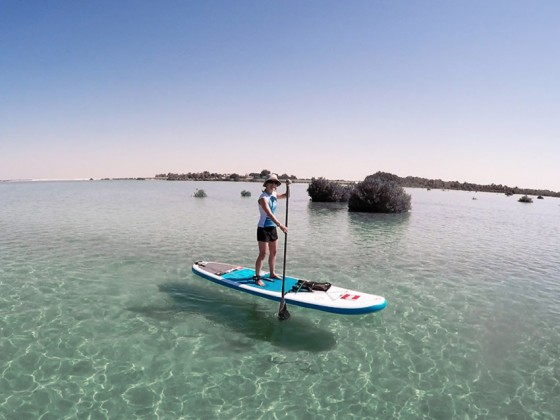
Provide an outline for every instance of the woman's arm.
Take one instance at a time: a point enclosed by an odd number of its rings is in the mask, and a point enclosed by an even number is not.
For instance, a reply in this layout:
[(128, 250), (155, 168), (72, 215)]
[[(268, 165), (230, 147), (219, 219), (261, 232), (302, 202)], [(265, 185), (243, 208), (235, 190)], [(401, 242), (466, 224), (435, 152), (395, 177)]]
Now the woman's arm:
[(282, 224), (271, 211), (267, 200), (263, 197), (258, 200), (259, 204), (263, 209), (269, 218), (286, 234), (288, 230), (287, 227)]
[(280, 199), (285, 199), (289, 197), (290, 197), (290, 190), (289, 185), (291, 182), (290, 180), (286, 180), (286, 192), (282, 194), (277, 194), (277, 198)]

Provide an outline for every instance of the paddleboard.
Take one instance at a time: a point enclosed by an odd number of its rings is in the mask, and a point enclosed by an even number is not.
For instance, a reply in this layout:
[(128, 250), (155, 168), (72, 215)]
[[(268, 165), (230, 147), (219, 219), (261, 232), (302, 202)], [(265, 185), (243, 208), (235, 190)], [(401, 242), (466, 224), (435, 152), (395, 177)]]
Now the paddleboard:
[[(307, 290), (298, 287), (298, 278), (286, 276), (285, 283), (285, 300), (287, 304), (339, 314), (354, 315), (364, 314), (379, 311), (387, 306), (387, 301), (384, 297), (352, 290), (342, 287), (331, 285), (327, 291)], [(282, 296), (282, 279), (271, 279), (268, 274), (260, 277), (266, 285), (258, 286), (253, 279), (255, 273), (254, 269), (241, 266), (218, 262), (196, 261), (192, 267), (192, 271), (199, 276), (220, 285), (279, 302)]]

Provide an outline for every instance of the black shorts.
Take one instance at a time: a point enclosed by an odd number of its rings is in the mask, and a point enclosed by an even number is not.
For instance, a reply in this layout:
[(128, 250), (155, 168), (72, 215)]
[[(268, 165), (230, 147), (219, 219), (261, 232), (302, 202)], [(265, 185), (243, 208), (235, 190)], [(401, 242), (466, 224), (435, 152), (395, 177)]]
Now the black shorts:
[(273, 227), (258, 227), (257, 230), (257, 241), (262, 242), (273, 242), (277, 240), (278, 240), (278, 235), (276, 226), (271, 226)]

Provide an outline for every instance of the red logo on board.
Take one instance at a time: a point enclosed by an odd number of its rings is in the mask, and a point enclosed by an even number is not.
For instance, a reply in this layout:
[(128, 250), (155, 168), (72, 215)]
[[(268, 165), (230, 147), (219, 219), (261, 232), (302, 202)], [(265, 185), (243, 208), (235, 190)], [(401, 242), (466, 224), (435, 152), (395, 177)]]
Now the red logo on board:
[(360, 295), (356, 295), (346, 294), (342, 296), (341, 295), (341, 299), (348, 300), (356, 300), (360, 298)]

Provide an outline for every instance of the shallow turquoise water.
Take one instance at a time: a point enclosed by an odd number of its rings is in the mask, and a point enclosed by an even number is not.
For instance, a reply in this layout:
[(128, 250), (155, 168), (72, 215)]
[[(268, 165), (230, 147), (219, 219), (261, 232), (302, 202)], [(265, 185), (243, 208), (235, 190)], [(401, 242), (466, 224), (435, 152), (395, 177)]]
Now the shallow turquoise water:
[[(190, 273), (193, 260), (209, 259), (251, 266), (256, 258), (255, 230), (259, 184), (229, 183), (98, 181), (0, 183), (0, 419), (112, 418), (174, 419), (179, 418), (437, 418), (518, 418), (555, 419), (560, 411), (560, 264), (557, 257), (560, 246), (560, 199), (546, 198), (530, 204), (517, 203), (517, 197), (480, 193), (411, 190), (413, 210), (405, 215), (348, 214), (345, 205), (309, 203), (305, 185), (294, 185), (291, 200), (287, 268), (289, 275), (328, 281), (385, 296), (390, 304), (382, 312), (349, 318), (290, 306), (292, 317), (288, 322), (276, 321), (277, 304), (213, 285)], [(191, 197), (197, 187), (209, 194), (204, 200)], [(253, 192), (251, 199), (239, 196), (244, 188)]]

